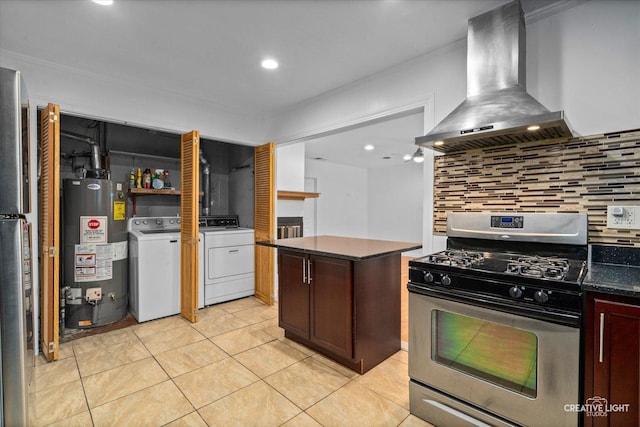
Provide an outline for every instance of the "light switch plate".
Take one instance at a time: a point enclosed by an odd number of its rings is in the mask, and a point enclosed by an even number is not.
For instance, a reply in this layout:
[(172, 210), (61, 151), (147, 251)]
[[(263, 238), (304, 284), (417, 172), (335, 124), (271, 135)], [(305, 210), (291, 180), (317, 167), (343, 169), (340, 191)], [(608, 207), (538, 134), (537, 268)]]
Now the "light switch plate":
[(635, 230), (640, 229), (640, 206), (632, 206), (612, 205), (607, 207), (607, 228), (618, 229), (633, 229)]

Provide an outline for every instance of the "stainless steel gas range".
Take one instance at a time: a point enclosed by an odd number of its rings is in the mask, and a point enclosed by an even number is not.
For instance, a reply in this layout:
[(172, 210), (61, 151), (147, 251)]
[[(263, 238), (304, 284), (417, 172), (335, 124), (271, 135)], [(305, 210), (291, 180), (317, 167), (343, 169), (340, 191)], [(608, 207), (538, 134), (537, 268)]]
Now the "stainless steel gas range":
[(586, 272), (587, 248), (587, 216), (583, 214), (487, 213), (449, 213), (447, 220), (447, 250), (409, 262), (409, 364), (411, 413), (438, 426), (475, 425), (576, 426), (579, 422), (577, 413), (565, 411), (565, 405), (578, 403), (580, 399), (580, 363), (582, 308), (581, 284)]

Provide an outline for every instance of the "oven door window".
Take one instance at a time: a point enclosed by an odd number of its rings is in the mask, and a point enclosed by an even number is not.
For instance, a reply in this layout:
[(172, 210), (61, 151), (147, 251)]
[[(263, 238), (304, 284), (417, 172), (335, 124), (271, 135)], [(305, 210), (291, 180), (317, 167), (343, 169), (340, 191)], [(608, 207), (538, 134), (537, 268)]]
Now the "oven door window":
[(537, 369), (538, 341), (536, 335), (531, 332), (446, 311), (432, 310), (432, 358), (435, 362), (532, 398), (537, 397)]

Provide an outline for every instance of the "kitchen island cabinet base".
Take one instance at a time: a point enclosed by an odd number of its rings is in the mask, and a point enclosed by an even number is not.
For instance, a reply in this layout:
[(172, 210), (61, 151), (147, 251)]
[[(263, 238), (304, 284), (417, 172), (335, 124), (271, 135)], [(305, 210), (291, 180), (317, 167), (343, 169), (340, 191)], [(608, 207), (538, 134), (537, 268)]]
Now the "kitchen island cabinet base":
[[(401, 349), (400, 288), (399, 284), (401, 259), (399, 252), (358, 260), (347, 260), (328, 256), (306, 255), (302, 252), (279, 250), (281, 292), (294, 292), (302, 287), (309, 287), (309, 297), (306, 301), (296, 298), (295, 302), (280, 294), (280, 325), (285, 331), (285, 336), (324, 355), (358, 373), (363, 374)], [(309, 270), (314, 276), (310, 284), (296, 279), (299, 274), (285, 274), (283, 268), (301, 263), (305, 256), (309, 261)], [(294, 325), (282, 321), (292, 309), (299, 314), (301, 307), (308, 305), (309, 321), (303, 325)], [(330, 328), (335, 328), (337, 337), (349, 336), (349, 345), (330, 346), (330, 341), (319, 339)], [(336, 318), (328, 307), (346, 302), (349, 306), (340, 313), (348, 313), (346, 318)], [(334, 295), (319, 290), (330, 286), (340, 292)], [(336, 274), (331, 274), (332, 267), (336, 269)], [(326, 331), (318, 335), (316, 331)], [(337, 348), (345, 350), (338, 353)]]
[(355, 361), (351, 359), (347, 359), (329, 351), (319, 345), (315, 344), (309, 340), (301, 337), (289, 331), (285, 330), (285, 337), (314, 351), (338, 363), (359, 374), (363, 374), (365, 372), (362, 358), (361, 360)]

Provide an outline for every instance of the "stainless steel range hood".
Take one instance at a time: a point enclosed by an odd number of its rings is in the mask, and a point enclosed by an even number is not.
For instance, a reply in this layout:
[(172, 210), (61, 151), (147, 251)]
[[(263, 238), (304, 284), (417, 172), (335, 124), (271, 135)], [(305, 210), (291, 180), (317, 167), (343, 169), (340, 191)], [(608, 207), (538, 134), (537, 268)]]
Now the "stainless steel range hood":
[(572, 138), (572, 132), (563, 111), (551, 112), (526, 92), (526, 43), (524, 17), (519, 1), (515, 1), (468, 20), (467, 72), (467, 99), (426, 135), (416, 138), (416, 144), (446, 153), (529, 141)]

